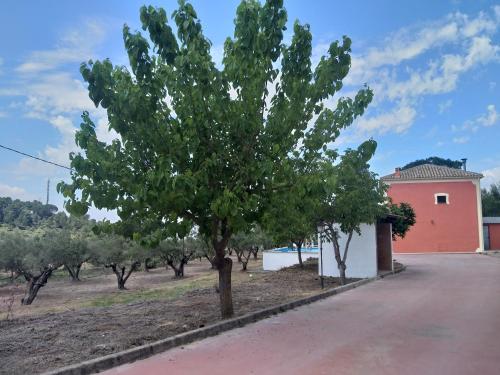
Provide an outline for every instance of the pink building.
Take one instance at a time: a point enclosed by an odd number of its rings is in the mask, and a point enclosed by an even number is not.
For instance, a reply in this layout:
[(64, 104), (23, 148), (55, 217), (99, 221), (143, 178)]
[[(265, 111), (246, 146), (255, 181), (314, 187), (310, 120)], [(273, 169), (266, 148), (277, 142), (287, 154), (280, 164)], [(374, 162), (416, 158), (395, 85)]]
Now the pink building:
[(485, 246), (485, 250), (500, 250), (500, 217), (483, 217), (483, 234)]
[(397, 239), (393, 244), (394, 252), (399, 253), (456, 252), (475, 252), (484, 250), (480, 184), (481, 174), (458, 169), (430, 164), (426, 164), (403, 170), (396, 169), (395, 173), (382, 177), (382, 180), (390, 186), (387, 193), (394, 203), (407, 202), (414, 208), (416, 216), (416, 223), (409, 231), (403, 239)]

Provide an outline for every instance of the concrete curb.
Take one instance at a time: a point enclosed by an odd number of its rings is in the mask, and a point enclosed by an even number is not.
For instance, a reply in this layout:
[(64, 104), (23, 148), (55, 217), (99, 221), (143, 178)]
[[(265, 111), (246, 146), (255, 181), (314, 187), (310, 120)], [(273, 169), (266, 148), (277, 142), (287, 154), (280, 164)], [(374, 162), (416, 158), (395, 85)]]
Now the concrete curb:
[(388, 271), (372, 278), (364, 279), (310, 296), (272, 307), (263, 309), (234, 318), (218, 322), (208, 326), (180, 334), (148, 344), (76, 364), (57, 369), (47, 372), (41, 375), (85, 375), (100, 372), (121, 365), (150, 357), (151, 356), (179, 346), (188, 344), (236, 328), (242, 327), (246, 325), (283, 312), (353, 289), (371, 282), (403, 271), (407, 268), (405, 266), (395, 271)]

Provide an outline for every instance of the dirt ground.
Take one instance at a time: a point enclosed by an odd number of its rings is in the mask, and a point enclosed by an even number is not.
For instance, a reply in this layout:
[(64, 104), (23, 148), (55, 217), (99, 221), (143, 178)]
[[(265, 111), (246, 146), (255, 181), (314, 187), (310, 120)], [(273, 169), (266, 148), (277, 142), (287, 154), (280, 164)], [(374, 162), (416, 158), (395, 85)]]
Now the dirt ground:
[[(186, 267), (184, 279), (174, 279), (172, 271), (163, 268), (133, 274), (127, 283), (128, 291), (116, 291), (116, 277), (111, 274), (85, 276), (85, 269), (80, 283), (72, 283), (64, 277), (58, 276), (42, 288), (32, 306), (20, 306), (20, 299), (23, 294), (23, 285), (0, 286), (0, 374), (35, 374), (141, 345), (213, 323), (220, 319), (218, 295), (216, 291), (217, 272), (210, 269), (208, 262), (195, 260)], [(250, 260), (248, 272), (240, 272), (241, 267), (234, 259), (233, 272), (233, 299), (236, 316), (256, 310), (320, 292), (320, 283), (317, 271), (317, 263), (309, 263), (304, 270), (294, 267), (275, 272), (262, 272), (262, 260)], [(338, 286), (336, 278), (325, 278), (325, 288)], [(15, 303), (9, 308), (12, 298)]]

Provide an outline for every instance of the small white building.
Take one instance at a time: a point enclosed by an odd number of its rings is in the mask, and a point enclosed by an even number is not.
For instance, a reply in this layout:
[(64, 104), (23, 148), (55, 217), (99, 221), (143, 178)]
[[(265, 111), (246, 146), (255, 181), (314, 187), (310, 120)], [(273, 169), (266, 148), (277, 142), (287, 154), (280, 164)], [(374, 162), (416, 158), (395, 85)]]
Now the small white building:
[[(392, 246), (392, 226), (389, 220), (381, 220), (375, 224), (362, 224), (360, 228), (360, 235), (354, 233), (350, 243), (346, 261), (346, 278), (364, 278), (375, 277), (381, 271), (393, 271)], [(321, 276), (321, 266), (323, 263), (323, 276), (328, 276), (339, 277), (339, 272), (335, 258), (333, 243), (329, 242), (323, 241), (321, 245), (322, 249), (318, 264), (318, 271)], [(342, 234), (339, 241), (342, 256), (347, 238), (347, 234)]]

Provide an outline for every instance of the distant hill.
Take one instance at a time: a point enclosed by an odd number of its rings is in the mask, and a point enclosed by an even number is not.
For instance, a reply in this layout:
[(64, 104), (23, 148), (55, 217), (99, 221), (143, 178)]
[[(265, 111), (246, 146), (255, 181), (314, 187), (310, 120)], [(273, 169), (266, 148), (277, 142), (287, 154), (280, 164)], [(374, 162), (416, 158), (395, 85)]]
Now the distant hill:
[(18, 199), (14, 200), (9, 197), (0, 197), (0, 224), (4, 224), (11, 225), (23, 228), (37, 226), (40, 222), (53, 216), (59, 209), (54, 205), (48, 204), (44, 204), (38, 201), (22, 201)]

